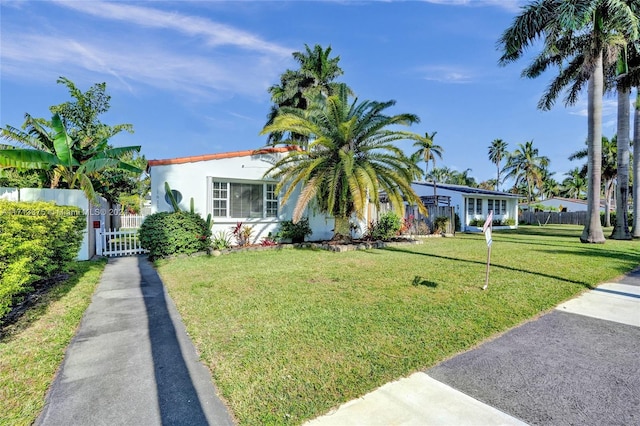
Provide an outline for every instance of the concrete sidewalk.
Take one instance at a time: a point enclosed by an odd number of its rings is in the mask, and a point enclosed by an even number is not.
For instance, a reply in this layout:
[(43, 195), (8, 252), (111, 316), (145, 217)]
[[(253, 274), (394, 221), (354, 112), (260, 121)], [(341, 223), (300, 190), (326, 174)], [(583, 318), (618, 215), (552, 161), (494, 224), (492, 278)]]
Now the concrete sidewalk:
[(216, 393), (208, 370), (201, 364), (176, 310), (153, 267), (145, 257), (111, 258), (105, 269), (91, 304), (85, 314), (78, 332), (69, 346), (62, 366), (47, 396), (46, 406), (35, 424), (47, 425), (233, 425), (233, 421)]
[(514, 329), (474, 349), (454, 357), (430, 369), (385, 385), (362, 397), (344, 404), (332, 412), (306, 423), (306, 426), (395, 425), (625, 425), (640, 424), (640, 269), (613, 283), (606, 283), (557, 307), (554, 311)]

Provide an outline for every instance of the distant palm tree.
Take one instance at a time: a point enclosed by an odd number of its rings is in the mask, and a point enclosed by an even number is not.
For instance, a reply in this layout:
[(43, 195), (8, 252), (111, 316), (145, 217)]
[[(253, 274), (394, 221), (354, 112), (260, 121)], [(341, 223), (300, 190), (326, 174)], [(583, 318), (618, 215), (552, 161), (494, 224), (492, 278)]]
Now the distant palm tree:
[(528, 141), (523, 144), (518, 144), (518, 148), (514, 152), (509, 155), (507, 163), (503, 171), (506, 173), (506, 177), (515, 179), (514, 186), (518, 186), (522, 182), (526, 183), (527, 193), (527, 203), (534, 201), (534, 189), (542, 187), (544, 172), (549, 163), (548, 157), (539, 155), (538, 149), (533, 147), (533, 141)]
[(427, 180), (435, 181), (443, 183), (451, 183), (452, 178), (454, 171), (449, 168), (445, 166), (444, 167), (434, 168), (425, 176), (426, 181)]
[[(605, 221), (604, 225), (607, 227), (611, 226), (610, 217), (610, 212), (618, 169), (617, 168), (617, 134), (611, 140), (603, 136), (601, 144), (601, 179), (605, 201)], [(570, 155), (568, 160), (585, 159), (588, 157), (588, 149), (585, 148)], [(585, 163), (580, 170), (581, 175), (586, 179), (588, 165)]]
[(495, 190), (498, 191), (500, 182), (500, 167), (501, 161), (507, 157), (507, 143), (501, 139), (495, 139), (491, 144), (488, 151), (489, 159), (492, 163), (496, 165), (497, 169), (497, 173), (495, 183)]
[(280, 201), (286, 204), (296, 187), (301, 189), (293, 213), (293, 222), (299, 221), (308, 205), (313, 202), (321, 212), (332, 215), (336, 221), (334, 233), (349, 236), (349, 219), (354, 214), (362, 218), (368, 199), (376, 205), (380, 205), (380, 193), (383, 192), (395, 210), (404, 215), (404, 201), (418, 205), (423, 213), (424, 207), (418, 196), (410, 186), (417, 167), (393, 142), (397, 140), (417, 140), (423, 137), (411, 132), (389, 129), (396, 126), (417, 123), (420, 119), (412, 114), (385, 115), (384, 111), (394, 105), (395, 101), (382, 102), (368, 101), (348, 103), (348, 87), (343, 86), (338, 93), (330, 96), (324, 101), (311, 105), (312, 113), (292, 109), (277, 116), (272, 124), (265, 127), (260, 134), (265, 134), (276, 131), (295, 132), (309, 138), (309, 144), (281, 159), (264, 174), (279, 180), (276, 190), (284, 193)]
[(543, 182), (540, 191), (540, 193), (543, 199), (547, 199), (552, 198), (559, 195), (561, 189), (559, 183), (552, 177), (556, 172), (549, 172), (546, 168), (543, 172), (543, 176), (542, 178)]
[(484, 189), (487, 190), (495, 190), (496, 186), (496, 180), (494, 179), (490, 179), (483, 181), (478, 184), (478, 188)]
[(453, 184), (471, 187), (477, 187), (476, 179), (468, 174), (473, 170), (468, 168), (461, 172), (454, 171), (451, 178), (451, 183)]
[(584, 176), (578, 168), (575, 168), (566, 173), (568, 177), (563, 180), (562, 185), (562, 194), (568, 198), (583, 199), (585, 198), (587, 186), (587, 182)]
[[(430, 161), (435, 168), (436, 163), (435, 158), (436, 156), (442, 159), (443, 148), (432, 141), (437, 133), (435, 130), (431, 135), (426, 131), (425, 137), (415, 141), (413, 146), (419, 149), (411, 156), (419, 157), (425, 164), (425, 178), (428, 174), (428, 166)], [(437, 195), (437, 180), (433, 179), (433, 188), (434, 204), (438, 206)]]
[(424, 137), (417, 140), (413, 143), (413, 146), (418, 148), (416, 152), (413, 154), (420, 158), (425, 164), (425, 176), (429, 175), (428, 174), (428, 170), (429, 162), (432, 162), (434, 169), (436, 164), (435, 157), (442, 159), (442, 155), (443, 149), (440, 145), (434, 144), (433, 140), (437, 132), (435, 131), (430, 134), (427, 132)]

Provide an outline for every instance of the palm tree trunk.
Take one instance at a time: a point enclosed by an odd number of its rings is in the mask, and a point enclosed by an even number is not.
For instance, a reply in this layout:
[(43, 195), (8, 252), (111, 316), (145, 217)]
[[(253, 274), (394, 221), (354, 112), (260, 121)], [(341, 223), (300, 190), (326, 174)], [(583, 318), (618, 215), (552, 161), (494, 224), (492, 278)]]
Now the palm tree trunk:
[(610, 213), (611, 201), (612, 197), (613, 189), (614, 188), (612, 179), (605, 179), (604, 185), (605, 191), (605, 210), (604, 214), (605, 218), (605, 222), (604, 227), (611, 227)]
[(640, 91), (637, 87), (638, 92), (636, 101), (634, 107), (634, 118), (633, 163), (633, 184), (632, 188), (633, 204), (632, 231), (632, 236), (635, 238), (640, 238)]
[(335, 217), (334, 235), (332, 239), (350, 239), (350, 221), (349, 217), (344, 218), (342, 217)]
[(600, 202), (601, 180), (602, 148), (602, 109), (603, 87), (603, 68), (602, 51), (601, 49), (596, 59), (596, 63), (588, 84), (588, 177), (587, 200), (587, 222), (580, 238), (581, 242), (586, 243), (604, 243), (605, 239), (600, 220)]
[(618, 92), (617, 142), (617, 174), (616, 207), (616, 221), (615, 226), (611, 235), (611, 239), (626, 240), (631, 239), (628, 224), (629, 161), (629, 135), (630, 131), (629, 127), (630, 107), (630, 89), (619, 87)]

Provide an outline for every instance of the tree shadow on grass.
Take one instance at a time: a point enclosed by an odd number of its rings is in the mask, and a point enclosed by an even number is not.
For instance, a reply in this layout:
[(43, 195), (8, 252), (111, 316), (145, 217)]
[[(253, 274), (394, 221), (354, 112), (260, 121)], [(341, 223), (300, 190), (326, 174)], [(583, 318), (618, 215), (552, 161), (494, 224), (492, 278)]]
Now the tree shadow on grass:
[(62, 274), (56, 277), (36, 282), (32, 286), (34, 290), (25, 294), (20, 302), (15, 304), (10, 312), (0, 319), (0, 342), (8, 342), (15, 336), (22, 331), (26, 329), (39, 320), (42, 316), (46, 314), (49, 305), (65, 297), (80, 281), (84, 275), (95, 268), (102, 267), (106, 263), (103, 259), (99, 261), (78, 261), (73, 266), (73, 270), (71, 274)]
[(591, 249), (565, 250), (567, 249), (550, 249), (542, 248), (538, 249), (534, 248), (531, 250), (552, 255), (574, 255), (599, 259), (606, 261), (613, 259), (627, 263), (630, 267), (622, 267), (618, 268), (620, 273), (628, 273), (639, 265), (640, 265), (640, 255), (634, 255), (630, 253), (626, 253), (617, 251), (602, 249), (601, 244)]
[[(495, 268), (535, 275), (551, 279), (558, 279), (583, 286), (589, 289), (595, 288), (592, 284), (582, 281), (573, 280), (564, 278), (549, 274), (544, 273), (537, 271), (531, 271), (524, 269), (493, 263), (490, 265)], [(453, 261), (481, 265), (485, 266), (487, 262), (455, 258), (447, 256), (415, 252), (410, 250), (399, 248), (389, 247), (381, 249), (386, 251), (407, 253), (409, 254)]]

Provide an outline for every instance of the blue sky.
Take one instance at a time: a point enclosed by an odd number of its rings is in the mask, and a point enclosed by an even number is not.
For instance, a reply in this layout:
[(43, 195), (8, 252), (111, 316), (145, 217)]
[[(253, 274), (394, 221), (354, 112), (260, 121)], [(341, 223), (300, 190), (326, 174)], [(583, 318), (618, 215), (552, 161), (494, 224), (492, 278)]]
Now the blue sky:
[[(500, 54), (495, 45), (503, 30), (508, 27), (524, 2), (517, 0), (430, 0), (418, 2), (303, 1), (143, 1), (139, 2), (57, 1), (1, 1), (0, 44), (0, 125), (21, 126), (25, 113), (50, 118), (49, 106), (70, 100), (66, 87), (55, 82), (59, 76), (68, 77), (84, 92), (94, 83), (106, 82), (112, 108), (101, 120), (107, 124), (132, 123), (136, 133), (119, 135), (112, 140), (113, 145), (140, 145), (147, 159), (161, 159), (264, 147), (266, 138), (259, 135), (271, 105), (267, 90), (287, 68), (296, 68), (291, 52), (304, 50), (304, 44), (331, 46), (345, 74), (339, 79), (351, 86), (360, 100), (397, 101), (392, 113), (416, 113), (422, 121), (409, 129), (418, 133), (438, 131), (434, 141), (445, 149), (437, 165), (470, 172), (478, 182), (495, 177), (495, 167), (487, 158), (488, 145), (498, 137), (508, 142), (510, 151), (530, 139), (550, 161), (557, 180), (578, 163), (566, 159), (571, 153), (583, 148), (586, 137), (586, 93), (576, 106), (566, 108), (560, 100), (551, 111), (536, 110), (536, 104), (552, 74), (531, 81), (519, 77), (526, 60), (501, 68), (497, 63)], [(615, 133), (615, 98), (606, 98), (603, 134), (610, 137)], [(408, 153), (414, 151), (409, 142), (399, 144)]]

